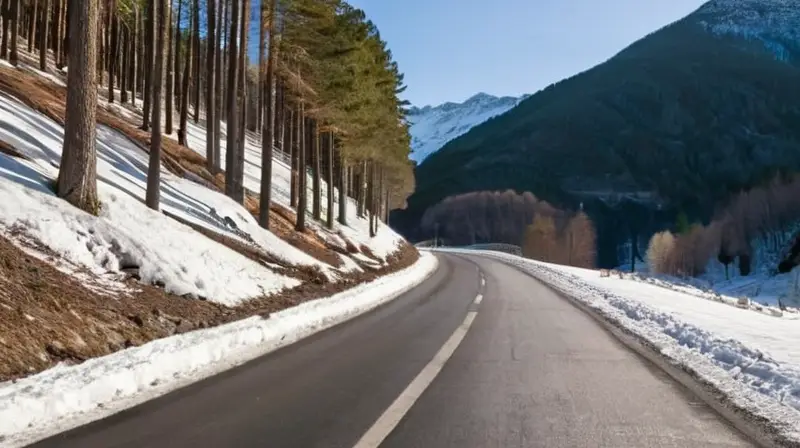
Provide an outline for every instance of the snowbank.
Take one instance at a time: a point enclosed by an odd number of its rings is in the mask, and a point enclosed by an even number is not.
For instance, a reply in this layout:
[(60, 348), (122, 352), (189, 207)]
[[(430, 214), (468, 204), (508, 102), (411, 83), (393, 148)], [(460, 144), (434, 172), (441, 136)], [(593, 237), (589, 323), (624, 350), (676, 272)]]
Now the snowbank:
[(102, 418), (258, 357), (371, 310), (393, 299), (424, 281), (439, 265), (434, 255), (422, 254), (420, 260), (411, 267), (331, 297), (307, 302), (271, 315), (268, 319), (255, 317), (210, 329), (200, 330), (159, 340), (69, 367), (60, 366), (16, 382), (0, 384), (0, 446), (15, 446), (30, 443), (68, 429)]
[(800, 338), (800, 321), (770, 316), (707, 300), (700, 300), (694, 296), (644, 283), (615, 278), (601, 278), (597, 271), (548, 264), (496, 252), (465, 251), (501, 260), (525, 271), (591, 308), (601, 315), (650, 344), (674, 363), (723, 393), (734, 405), (768, 421), (786, 439), (800, 443), (800, 348), (797, 343)]

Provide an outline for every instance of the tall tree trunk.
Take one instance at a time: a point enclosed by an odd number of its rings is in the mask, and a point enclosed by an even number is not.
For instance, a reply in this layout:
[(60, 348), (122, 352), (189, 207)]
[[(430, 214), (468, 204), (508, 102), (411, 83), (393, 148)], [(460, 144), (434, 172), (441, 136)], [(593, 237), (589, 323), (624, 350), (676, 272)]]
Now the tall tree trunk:
[(138, 75), (139, 72), (138, 67), (140, 65), (139, 60), (139, 31), (140, 23), (139, 8), (134, 5), (134, 22), (131, 55), (132, 59), (132, 79), (131, 88), (132, 92), (131, 101), (133, 106), (136, 106), (136, 100), (138, 89), (138, 84), (140, 79)]
[(377, 166), (376, 181), (376, 191), (374, 194), (375, 212), (374, 210), (375, 220), (375, 233), (377, 234), (379, 227), (379, 222), (383, 215), (383, 198), (384, 176), (384, 170), (381, 164)]
[(217, 137), (215, 133), (216, 129), (216, 95), (214, 90), (215, 86), (215, 11), (215, 0), (207, 0), (207, 35), (206, 80), (206, 148), (207, 168), (212, 175), (216, 174), (219, 170), (218, 159), (215, 141)]
[[(106, 2), (102, 7), (98, 17), (98, 59), (96, 69), (98, 72), (98, 79), (97, 77), (98, 86), (104, 86), (105, 80), (104, 82), (107, 65), (106, 67), (108, 40), (108, 33), (106, 29), (106, 21), (108, 6)], [(37, 40), (37, 46), (41, 42)], [(40, 31), (39, 36), (42, 35)]]
[(128, 67), (127, 47), (128, 45), (128, 32), (126, 27), (119, 26), (119, 35), (121, 51), (117, 52), (120, 56), (121, 66), (119, 73), (120, 77), (119, 81), (120, 93), (120, 99), (123, 104), (127, 103), (128, 99), (128, 90), (127, 92), (128, 81), (127, 76), (129, 72)]
[(262, 141), (263, 139), (263, 117), (265, 106), (265, 101), (266, 91), (264, 87), (266, 74), (267, 54), (267, 40), (269, 21), (268, 16), (272, 1), (268, 3), (266, 0), (262, 0), (260, 4), (260, 17), (259, 52), (259, 85), (257, 97), (258, 103), (256, 110), (256, 125), (258, 129), (262, 129)]
[(284, 153), (288, 153), (285, 143), (285, 112), (284, 89), (282, 81), (280, 79), (276, 79), (276, 97), (274, 101), (275, 107), (275, 119), (274, 119), (276, 130), (275, 129), (277, 143), (278, 141), (281, 149)]
[(98, 5), (96, 0), (73, 0), (71, 6), (73, 12), (70, 19), (72, 32), (69, 65), (70, 69), (67, 76), (67, 90), (64, 138), (61, 163), (57, 183), (57, 195), (75, 206), (90, 213), (97, 214), (99, 207), (97, 192), (96, 167), (96, 127), (95, 118), (97, 98), (96, 71), (95, 72), (96, 58)]
[(32, 0), (32, 6), (31, 19), (29, 23), (28, 37), (27, 46), (27, 51), (32, 54), (33, 51), (33, 47), (36, 35), (36, 30), (38, 10), (38, 0)]
[(334, 154), (335, 138), (333, 132), (331, 131), (326, 134), (326, 144), (325, 153), (327, 169), (326, 171), (327, 179), (327, 199), (326, 222), (327, 228), (332, 230), (334, 226), (334, 162)]
[(293, 110), (290, 111), (290, 151), (291, 163), (290, 196), (290, 206), (296, 208), (298, 204), (298, 190), (299, 177), (298, 173), (300, 146), (300, 136), (299, 134), (301, 119), (299, 115), (299, 106), (297, 111)]
[(387, 226), (389, 226), (390, 210), (390, 190), (388, 184), (387, 185), (384, 194), (385, 195), (384, 216), (384, 221)]
[(172, 31), (173, 22), (171, 17), (172, 5), (172, 1), (168, 0), (168, 10), (170, 13), (167, 19), (167, 31), (168, 35), (167, 44), (167, 49), (165, 83), (165, 119), (164, 132), (169, 135), (173, 133), (173, 128), (174, 102), (173, 98), (174, 88), (174, 62), (174, 35)]
[(236, 183), (236, 170), (235, 166), (237, 161), (238, 141), (237, 135), (238, 131), (236, 103), (237, 81), (237, 73), (238, 65), (236, 62), (238, 39), (238, 0), (232, 0), (230, 8), (231, 25), (230, 23), (228, 46), (229, 58), (227, 78), (227, 130), (226, 153), (226, 194), (230, 197), (239, 202), (239, 192)]
[(312, 169), (313, 173), (312, 182), (312, 195), (313, 197), (312, 212), (313, 219), (317, 221), (321, 220), (321, 175), (320, 170), (321, 166), (320, 159), (320, 133), (317, 121), (313, 121), (312, 129), (314, 132), (311, 137), (311, 145)]
[(44, 4), (42, 12), (42, 26), (40, 34), (40, 48), (39, 69), (42, 71), (46, 71), (47, 67), (47, 58), (49, 22), (49, 18), (50, 0), (44, 0)]
[(56, 63), (56, 67), (60, 69), (61, 67), (59, 63), (60, 59), (61, 45), (61, 17), (63, 6), (66, 4), (61, 0), (55, 0), (53, 10), (54, 17), (53, 24), (53, 33), (52, 37), (53, 43), (54, 59)]
[(298, 164), (299, 177), (298, 190), (298, 200), (295, 230), (299, 232), (305, 231), (305, 218), (307, 206), (306, 163), (306, 155), (308, 151), (307, 145), (310, 144), (311, 136), (314, 132), (313, 127), (308, 119), (304, 119), (304, 107), (301, 101), (300, 109), (298, 114), (299, 118), (298, 122), (300, 128), (298, 133), (299, 137), (298, 147), (299, 151)]
[(11, 0), (11, 8), (10, 12), (11, 18), (10, 23), (11, 31), (10, 46), (11, 44), (10, 57), (10, 61), (14, 66), (18, 65), (19, 58), (18, 53), (18, 38), (20, 23), (19, 25), (20, 11), (20, 0)]
[(110, 103), (114, 103), (114, 80), (117, 55), (116, 49), (117, 47), (117, 26), (116, 13), (114, 10), (114, 0), (109, 3), (109, 13), (108, 11), (110, 27), (110, 45), (107, 58), (108, 64), (108, 99)]
[(162, 137), (161, 124), (161, 109), (160, 105), (164, 67), (164, 50), (166, 39), (166, 23), (168, 19), (168, 0), (149, 0), (151, 9), (158, 8), (158, 25), (155, 45), (155, 64), (152, 85), (153, 89), (152, 100), (153, 101), (151, 135), (150, 154), (148, 170), (146, 198), (146, 205), (153, 210), (158, 210), (160, 199), (161, 143)]
[(11, 6), (10, 7), (11, 0), (2, 0), (0, 3), (0, 12), (2, 15), (2, 40), (0, 43), (0, 57), (4, 58), (8, 58), (9, 52), (8, 50), (9, 46), (10, 14)]
[(184, 0), (177, 0), (178, 2), (177, 19), (175, 23), (174, 46), (173, 54), (174, 60), (174, 71), (173, 88), (174, 100), (173, 104), (182, 104), (181, 89), (181, 78), (180, 59), (181, 61), (180, 51), (182, 39), (181, 38), (181, 30), (182, 8)]
[(344, 155), (343, 150), (340, 148), (338, 152), (340, 176), (339, 177), (339, 199), (338, 222), (342, 225), (347, 225), (346, 205), (347, 201), (348, 183), (348, 173), (346, 161)]
[(215, 110), (213, 123), (214, 129), (214, 164), (215, 170), (213, 174), (220, 172), (221, 168), (221, 119), (223, 106), (222, 89), (222, 66), (224, 57), (221, 45), (221, 28), (223, 28), (223, 18), (222, 10), (223, 0), (220, 0), (218, 11), (219, 15), (218, 28), (216, 35), (216, 46), (214, 82)]
[(59, 30), (58, 39), (58, 45), (56, 59), (57, 69), (62, 70), (65, 64), (65, 57), (66, 47), (68, 43), (66, 30), (67, 26), (67, 20), (68, 0), (59, 0), (60, 6)]
[[(187, 124), (188, 118), (189, 94), (190, 78), (191, 62), (192, 54), (195, 50), (193, 44), (194, 40), (190, 36), (187, 43), (186, 56), (181, 89), (179, 119), (178, 140), (180, 145), (188, 146)], [(190, 13), (195, 16), (198, 11), (194, 10)]]
[(196, 125), (199, 121), (199, 109), (200, 87), (200, 55), (201, 51), (200, 46), (200, 23), (199, 19), (200, 13), (199, 4), (199, 0), (194, 0), (193, 30), (192, 34), (193, 42), (193, 74), (194, 82), (193, 86), (194, 122)]
[(359, 197), (359, 216), (363, 218), (366, 214), (366, 207), (368, 203), (368, 163), (365, 159), (362, 163), (362, 167), (360, 172), (359, 181), (359, 190), (360, 188)]
[(244, 201), (243, 177), (245, 153), (247, 113), (247, 55), (249, 28), (250, 17), (249, 4), (249, 0), (242, 0), (239, 58), (238, 62), (239, 66), (238, 70), (239, 82), (238, 86), (240, 97), (239, 102), (241, 115), (236, 119), (239, 127), (238, 134), (238, 149), (235, 160), (237, 197), (240, 203)]
[[(227, 47), (227, 43), (230, 39), (229, 32), (230, 23), (229, 20), (229, 13), (231, 0), (220, 0), (222, 3), (221, 39), (220, 50), (223, 50), (223, 45)], [(220, 121), (227, 121), (227, 79), (226, 82), (221, 85), (222, 88), (221, 97), (222, 102), (220, 106)], [(230, 50), (229, 48), (225, 48), (221, 55), (220, 62), (222, 74), (227, 76), (229, 69), (229, 56)]]
[(367, 214), (367, 218), (369, 218), (369, 234), (370, 238), (376, 237), (372, 225), (372, 220), (375, 215), (375, 162), (370, 162), (366, 169), (367, 191), (366, 209)]
[[(111, 66), (110, 61), (112, 55), (111, 46), (111, 22), (114, 0), (108, 0), (105, 2), (105, 6), (101, 22), (101, 32), (103, 33), (102, 42), (103, 47), (101, 51), (103, 61), (101, 65), (104, 71), (105, 72), (109, 71)], [(103, 75), (101, 75), (100, 82), (101, 86), (103, 83)]]
[[(152, 87), (152, 70), (149, 68), (153, 66), (154, 56), (155, 35), (155, 12), (152, 6), (154, 0), (149, 0), (147, 9), (146, 32), (144, 37), (145, 57), (143, 64), (144, 77), (143, 102), (143, 122), (142, 129), (146, 131), (150, 130), (150, 119), (151, 107), (159, 107), (152, 104), (152, 95), (154, 90)], [(153, 125), (158, 126), (158, 124)]]
[[(262, 158), (259, 223), (264, 228), (269, 230), (270, 219), (269, 209), (271, 204), (272, 166), (274, 139), (274, 126), (275, 122), (272, 92), (274, 80), (274, 69), (277, 62), (277, 40), (274, 34), (274, 22), (277, 11), (277, 0), (272, 0), (268, 11), (266, 5), (266, 1), (262, 0), (261, 27), (261, 65), (264, 71), (261, 88), (261, 99), (265, 117), (261, 118), (262, 134)], [(267, 58), (264, 62), (264, 48), (269, 40)]]

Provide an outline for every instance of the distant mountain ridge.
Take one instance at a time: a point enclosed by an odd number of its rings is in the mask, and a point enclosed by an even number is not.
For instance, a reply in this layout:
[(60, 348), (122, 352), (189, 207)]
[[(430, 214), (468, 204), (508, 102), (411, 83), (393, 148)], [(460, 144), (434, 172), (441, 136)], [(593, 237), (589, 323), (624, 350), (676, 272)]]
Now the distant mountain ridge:
[(614, 266), (616, 249), (632, 237), (648, 238), (649, 233), (673, 224), (677, 215), (684, 212), (691, 221), (705, 221), (731, 194), (767, 182), (777, 174), (800, 173), (800, 0), (711, 0), (690, 15), (635, 42), (604, 63), (543, 89), (497, 117), (474, 127), (425, 159), (416, 169), (416, 191), (408, 200), (408, 208), (393, 215), (392, 223), (410, 238), (425, 239), (418, 226), (424, 211), (449, 196), (483, 190), (506, 190), (527, 191), (562, 208), (575, 208), (583, 203), (597, 225), (601, 265)]
[(529, 96), (513, 97), (508, 96), (500, 97), (481, 92), (471, 97), (462, 103), (447, 102), (437, 106), (412, 107), (409, 111), (408, 117), (411, 124), (412, 150), (411, 158), (420, 163), (447, 143), (457, 137), (467, 132), (473, 127), (507, 111)]

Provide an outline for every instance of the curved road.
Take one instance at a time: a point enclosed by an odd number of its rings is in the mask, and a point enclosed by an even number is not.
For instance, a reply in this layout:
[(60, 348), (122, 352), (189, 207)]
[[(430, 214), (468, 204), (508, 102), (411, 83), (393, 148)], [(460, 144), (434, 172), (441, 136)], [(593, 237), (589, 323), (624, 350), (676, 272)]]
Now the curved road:
[(752, 445), (691, 394), (621, 345), (592, 319), (534, 279), (496, 260), (441, 254), (438, 272), (418, 287), (377, 310), (247, 364), (116, 415), (38, 443), (42, 447), (133, 447), (249, 447), (290, 448), (321, 447), (364, 448), (378, 445), (390, 448), (433, 447), (483, 448), (532, 447), (728, 447)]

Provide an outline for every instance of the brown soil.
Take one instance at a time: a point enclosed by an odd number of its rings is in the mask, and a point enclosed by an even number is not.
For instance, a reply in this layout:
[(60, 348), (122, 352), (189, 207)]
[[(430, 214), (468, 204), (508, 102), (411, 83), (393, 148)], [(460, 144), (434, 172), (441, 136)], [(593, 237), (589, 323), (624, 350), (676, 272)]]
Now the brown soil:
[(161, 289), (129, 280), (132, 292), (113, 299), (88, 288), (71, 276), (56, 269), (49, 263), (28, 255), (4, 237), (0, 236), (0, 382), (19, 378), (47, 369), (59, 362), (76, 363), (170, 335), (213, 326), (256, 315), (268, 317), (270, 313), (310, 300), (331, 295), (413, 264), (420, 255), (408, 244), (391, 257), (389, 266), (378, 270), (359, 273), (335, 284), (309, 281), (298, 287), (275, 295), (258, 298), (238, 307), (230, 308), (202, 300), (185, 299), (169, 295)]
[(0, 140), (0, 152), (13, 157), (29, 160), (25, 156), (17, 151), (13, 146), (9, 144), (4, 141)]
[[(254, 315), (268, 317), (270, 313), (310, 300), (328, 296), (409, 266), (420, 256), (412, 246), (404, 245), (381, 267), (360, 262), (364, 272), (350, 274), (336, 283), (330, 283), (316, 268), (291, 266), (258, 248), (192, 225), (198, 232), (256, 261), (281, 266), (275, 272), (301, 279), (304, 283), (298, 287), (273, 295), (253, 299), (238, 307), (226, 307), (207, 300), (194, 300), (166, 294), (161, 288), (139, 283), (133, 275), (126, 281), (131, 291), (114, 297), (97, 293), (103, 287), (89, 288), (81, 281), (54, 268), (51, 263), (60, 262), (59, 257), (45, 246), (11, 229), (11, 238), (45, 256), (46, 262), (27, 254), (8, 239), (0, 235), (0, 382), (19, 378), (47, 369), (59, 362), (76, 363), (170, 335), (218, 325)], [(62, 125), (65, 107), (65, 89), (40, 76), (20, 70), (0, 67), (0, 92), (7, 93)], [(299, 249), (332, 266), (342, 266), (337, 253), (350, 254), (361, 252), (371, 259), (378, 259), (365, 247), (358, 248), (344, 237), (345, 247), (330, 244), (311, 230), (300, 233), (294, 230), (295, 212), (274, 203), (270, 208), (272, 232)], [(170, 172), (224, 192), (224, 174), (212, 176), (206, 168), (205, 158), (169, 139), (163, 139), (163, 162)], [(116, 129), (147, 151), (150, 135), (123, 118), (98, 107), (96, 121)], [(258, 195), (248, 191), (244, 206), (257, 217), (259, 211)], [(0, 152), (16, 157), (25, 158), (10, 145), (0, 141)]]

